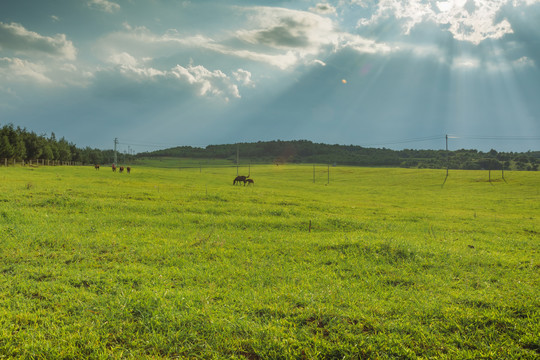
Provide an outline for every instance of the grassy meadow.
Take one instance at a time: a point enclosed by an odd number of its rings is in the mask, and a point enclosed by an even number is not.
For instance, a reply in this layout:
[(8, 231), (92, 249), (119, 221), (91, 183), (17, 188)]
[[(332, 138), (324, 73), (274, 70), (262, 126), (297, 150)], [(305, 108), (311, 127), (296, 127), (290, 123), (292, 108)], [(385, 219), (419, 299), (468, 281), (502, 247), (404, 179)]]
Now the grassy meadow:
[(330, 184), (326, 167), (257, 165), (250, 168), (255, 186), (232, 186), (237, 168), (207, 167), (189, 169), (134, 167), (131, 174), (113, 173), (110, 168), (76, 167), (0, 167), (0, 358), (57, 359), (185, 358), (212, 359), (539, 359), (540, 351), (540, 172), (505, 172), (506, 182), (494, 171), (489, 182), (487, 171), (452, 171), (443, 187), (445, 170), (436, 170), (330, 167)]

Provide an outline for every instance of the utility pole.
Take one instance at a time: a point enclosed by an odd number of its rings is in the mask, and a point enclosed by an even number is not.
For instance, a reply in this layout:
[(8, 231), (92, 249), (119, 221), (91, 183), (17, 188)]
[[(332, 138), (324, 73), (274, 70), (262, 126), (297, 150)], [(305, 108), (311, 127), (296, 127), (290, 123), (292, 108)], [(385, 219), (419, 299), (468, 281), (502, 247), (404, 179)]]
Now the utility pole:
[(446, 139), (446, 151), (447, 163), (446, 176), (448, 177), (449, 166), (449, 162), (448, 145), (448, 136), (447, 133), (445, 137)]
[(237, 177), (239, 174), (239, 145), (237, 142), (237, 154), (236, 158), (237, 172)]
[(330, 182), (330, 164), (328, 164), (328, 177), (327, 186)]
[(447, 161), (446, 176), (442, 185), (441, 184), (441, 188), (444, 187), (445, 184), (449, 175), (449, 161), (448, 144), (448, 136), (446, 133), (445, 137), (446, 141), (446, 155)]
[(115, 138), (114, 141), (114, 163), (116, 166), (117, 162), (117, 150), (118, 138)]

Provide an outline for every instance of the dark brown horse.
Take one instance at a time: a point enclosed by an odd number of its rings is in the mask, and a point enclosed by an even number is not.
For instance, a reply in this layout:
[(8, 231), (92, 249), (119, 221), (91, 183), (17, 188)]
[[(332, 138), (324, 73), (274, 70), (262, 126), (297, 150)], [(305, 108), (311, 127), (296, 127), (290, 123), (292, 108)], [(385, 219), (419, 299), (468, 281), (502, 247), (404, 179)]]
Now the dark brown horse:
[(238, 176), (234, 179), (233, 184), (234, 185), (236, 185), (238, 183), (243, 182), (245, 186), (245, 184), (246, 182), (249, 176), (249, 174), (246, 178), (246, 176)]
[(247, 184), (248, 186), (250, 185), (254, 185), (254, 180), (252, 179), (246, 179)]
[(124, 167), (122, 166), (120, 166), (119, 171), (121, 173), (123, 173), (124, 169)]
[(117, 168), (115, 164), (112, 164), (112, 171), (115, 172), (116, 172), (116, 168)]
[(100, 165), (96, 164), (95, 165), (95, 170), (99, 170), (100, 169)]
[(128, 166), (126, 169), (127, 173), (130, 174), (131, 168)]

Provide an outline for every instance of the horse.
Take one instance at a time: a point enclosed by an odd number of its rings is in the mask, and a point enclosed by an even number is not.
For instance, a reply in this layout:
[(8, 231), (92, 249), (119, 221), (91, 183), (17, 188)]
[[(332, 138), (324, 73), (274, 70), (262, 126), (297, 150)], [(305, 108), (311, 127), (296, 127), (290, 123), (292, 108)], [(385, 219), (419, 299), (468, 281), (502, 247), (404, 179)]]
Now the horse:
[(115, 164), (112, 164), (112, 171), (115, 172), (116, 172), (116, 168), (117, 168)]
[(234, 179), (233, 184), (234, 185), (236, 185), (236, 183), (244, 182), (244, 187), (245, 185), (245, 184), (249, 175), (247, 177), (245, 176), (238, 176)]
[(250, 185), (254, 185), (254, 180), (252, 179), (246, 179), (247, 184), (248, 186)]
[(95, 165), (95, 170), (99, 170), (100, 169), (100, 165), (96, 164)]
[(124, 170), (124, 167), (122, 166), (120, 166), (119, 171), (121, 174)]
[(128, 166), (126, 169), (128, 174), (130, 174), (131, 168)]

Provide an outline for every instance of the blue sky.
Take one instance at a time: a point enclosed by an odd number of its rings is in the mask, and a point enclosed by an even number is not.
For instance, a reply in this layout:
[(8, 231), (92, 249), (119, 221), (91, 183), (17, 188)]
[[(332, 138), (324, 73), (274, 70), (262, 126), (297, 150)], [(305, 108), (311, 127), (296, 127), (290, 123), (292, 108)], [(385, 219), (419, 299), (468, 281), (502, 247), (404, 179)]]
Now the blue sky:
[(81, 147), (113, 148), (113, 138), (119, 138), (120, 150), (149, 151), (153, 149), (184, 145), (198, 146), (242, 142), (303, 139), (317, 142), (393, 148), (445, 148), (444, 134), (450, 134), (450, 149), (475, 148), (482, 150), (517, 151), (540, 150), (540, 0), (470, 0), (442, 1), (420, 0), (259, 1), (171, 0), (19, 0), (0, 3), (0, 125), (11, 123), (40, 134), (62, 136)]

